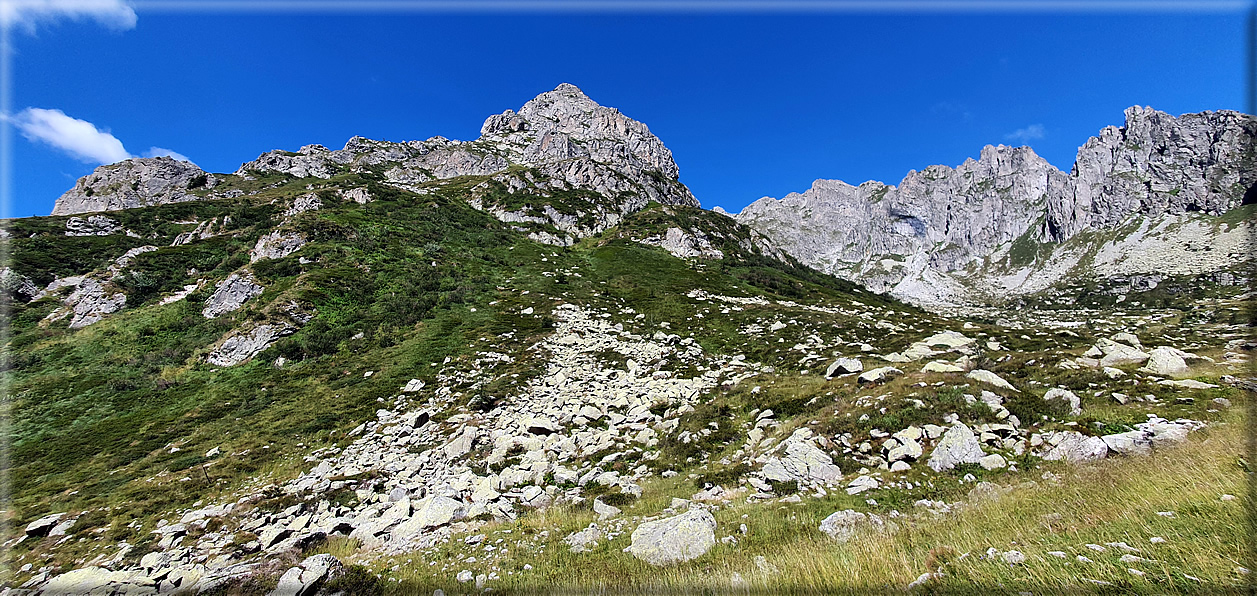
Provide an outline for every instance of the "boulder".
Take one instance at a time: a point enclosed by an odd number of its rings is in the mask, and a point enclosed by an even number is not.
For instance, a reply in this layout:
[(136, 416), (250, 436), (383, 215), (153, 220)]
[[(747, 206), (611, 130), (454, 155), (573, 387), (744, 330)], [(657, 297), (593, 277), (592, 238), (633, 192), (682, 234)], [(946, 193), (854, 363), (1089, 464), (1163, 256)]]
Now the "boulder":
[(26, 536), (33, 537), (41, 537), (48, 536), (51, 531), (57, 524), (60, 519), (64, 517), (65, 513), (56, 513), (41, 518), (34, 521), (27, 525), (24, 532)]
[(969, 427), (962, 423), (956, 423), (946, 431), (932, 452), (927, 465), (936, 472), (952, 469), (958, 464), (965, 463), (979, 463), (985, 455), (977, 438)]
[(564, 542), (568, 544), (572, 553), (580, 553), (587, 552), (597, 545), (597, 541), (602, 540), (603, 534), (599, 527), (595, 524), (591, 523), (588, 527), (582, 530), (575, 532), (564, 538)]
[(941, 373), (957, 373), (964, 372), (964, 369), (953, 364), (942, 361), (931, 361), (922, 367), (922, 372)]
[(831, 378), (835, 376), (854, 373), (862, 372), (864, 368), (861, 361), (854, 358), (843, 357), (830, 364), (825, 373), (826, 378)]
[(307, 596), (314, 594), (323, 583), (344, 573), (344, 566), (340, 561), (330, 554), (319, 554), (307, 558), (299, 565), (291, 568), (281, 576), (277, 587), (272, 591), (266, 596)]
[(259, 238), (254, 247), (250, 252), (250, 263), (265, 259), (277, 259), (285, 257), (295, 252), (307, 243), (302, 235), (295, 233), (282, 233), (276, 230)]
[(1104, 355), (1100, 358), (1100, 367), (1114, 367), (1127, 364), (1140, 364), (1149, 359), (1149, 355), (1137, 348), (1126, 344), (1102, 338), (1095, 345), (1095, 349)]
[(1145, 365), (1138, 370), (1152, 374), (1167, 376), (1185, 375), (1189, 369), (1183, 357), (1175, 349), (1164, 347), (1158, 347), (1152, 349), (1148, 354), (1148, 359)]
[(965, 377), (1000, 388), (1015, 392), (1020, 392), (1005, 380), (990, 371), (982, 369), (978, 369), (970, 372)]
[(825, 518), (819, 526), (819, 530), (838, 542), (847, 543), (862, 528), (870, 528), (881, 530), (885, 525), (884, 521), (878, 516), (874, 514), (868, 514), (848, 509), (833, 513)]
[(695, 508), (685, 513), (641, 524), (631, 535), (631, 545), (624, 550), (639, 559), (653, 566), (663, 566), (692, 560), (708, 552), (715, 543), (714, 531), (716, 524), (714, 517), (707, 510)]
[(784, 442), (784, 452), (781, 456), (767, 459), (762, 469), (763, 476), (770, 480), (785, 482), (795, 480), (803, 484), (810, 484), (831, 482), (841, 477), (841, 470), (834, 464), (830, 456), (815, 446), (810, 439), (811, 431), (805, 428), (795, 432)]
[(592, 506), (594, 512), (598, 515), (600, 520), (602, 520), (617, 516), (622, 512), (619, 508), (603, 503), (600, 499), (595, 499)]
[(1108, 448), (1104, 440), (1099, 437), (1089, 437), (1073, 431), (1058, 433), (1054, 440), (1055, 444), (1042, 457), (1047, 460), (1061, 460), (1071, 463), (1077, 463), (1102, 459), (1108, 454)]
[(258, 325), (247, 331), (232, 331), (225, 340), (206, 357), (206, 362), (218, 366), (234, 366), (250, 359), (270, 346), (276, 341), (295, 332), (297, 328), (284, 323), (267, 323)]
[(1051, 402), (1062, 402), (1067, 405), (1071, 416), (1076, 416), (1081, 415), (1080, 398), (1070, 391), (1059, 388), (1052, 388), (1047, 391), (1043, 397), (1044, 401)]
[(1107, 435), (1101, 437), (1109, 451), (1122, 455), (1145, 455), (1151, 452), (1152, 442), (1147, 432), (1137, 430)]
[(881, 367), (869, 370), (864, 372), (857, 377), (858, 384), (869, 384), (882, 383), (890, 380), (903, 374), (903, 371), (897, 368), (896, 367)]
[(150, 592), (156, 592), (154, 583), (148, 580), (139, 573), (126, 571), (111, 571), (100, 567), (91, 566), (73, 570), (50, 579), (38, 593), (49, 596), (89, 594), (137, 593)]
[(256, 282), (251, 273), (247, 272), (232, 273), (227, 279), (217, 285), (215, 291), (206, 301), (202, 311), (203, 317), (211, 319), (239, 309), (249, 299), (262, 293), (264, 288)]

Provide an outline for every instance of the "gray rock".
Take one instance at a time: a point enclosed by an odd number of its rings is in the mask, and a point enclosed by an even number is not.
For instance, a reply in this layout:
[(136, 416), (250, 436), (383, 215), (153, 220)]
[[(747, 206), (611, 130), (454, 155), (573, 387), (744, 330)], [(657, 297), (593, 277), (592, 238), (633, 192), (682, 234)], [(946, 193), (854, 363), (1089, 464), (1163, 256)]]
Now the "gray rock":
[(848, 542), (863, 528), (879, 530), (884, 529), (885, 523), (878, 515), (868, 514), (849, 509), (832, 513), (821, 522), (819, 530), (840, 543)]
[(946, 431), (935, 447), (926, 464), (936, 472), (950, 469), (961, 463), (979, 463), (985, 455), (977, 438), (969, 427), (961, 423), (956, 423)]
[(571, 552), (576, 553), (589, 552), (603, 537), (603, 533), (597, 525), (591, 523), (588, 527), (582, 530), (575, 532), (564, 538), (564, 542), (568, 544)]
[(1080, 398), (1070, 391), (1058, 388), (1052, 388), (1047, 391), (1043, 397), (1044, 401), (1051, 402), (1062, 402), (1067, 405), (1071, 416), (1076, 416), (1081, 415)]
[(1094, 347), (1104, 355), (1100, 359), (1100, 366), (1105, 367), (1114, 367), (1129, 364), (1139, 364), (1149, 359), (1149, 355), (1135, 347), (1108, 339), (1101, 338)]
[(1047, 460), (1061, 460), (1071, 463), (1077, 463), (1102, 459), (1108, 454), (1108, 448), (1105, 441), (1099, 437), (1089, 437), (1073, 431), (1057, 433), (1058, 440), (1042, 457)]
[(830, 364), (825, 373), (826, 378), (830, 378), (839, 375), (862, 372), (864, 369), (862, 362), (854, 358), (843, 357)]
[(295, 252), (306, 244), (304, 237), (296, 233), (282, 233), (278, 231), (274, 231), (259, 238), (255, 246), (250, 252), (250, 263), (265, 259), (276, 259), (285, 257)]
[(982, 369), (978, 369), (969, 372), (965, 377), (1010, 391), (1019, 392), (1018, 390), (1005, 380), (992, 372)]
[(134, 158), (96, 168), (93, 173), (79, 179), (74, 187), (57, 199), (51, 215), (66, 215), (102, 211), (110, 211), (201, 199), (188, 191), (193, 187), (213, 188), (218, 179), (191, 163), (166, 157)]
[(872, 369), (864, 372), (857, 377), (858, 384), (873, 384), (886, 382), (903, 374), (903, 370), (888, 366)]
[(202, 311), (203, 316), (211, 319), (236, 310), (252, 297), (259, 295), (264, 291), (264, 287), (257, 283), (250, 272), (234, 272), (226, 279), (218, 284), (215, 291), (206, 301)]
[(52, 578), (39, 589), (38, 593), (50, 596), (86, 594), (140, 593), (155, 591), (153, 583), (138, 572), (121, 570), (113, 571), (99, 567), (91, 566), (70, 571)]
[(126, 300), (125, 293), (111, 291), (111, 287), (91, 276), (83, 279), (76, 289), (66, 298), (65, 303), (70, 306), (74, 315), (69, 324), (70, 329), (77, 329), (85, 327), (100, 321), (107, 315), (119, 311), (125, 306)]
[(221, 344), (206, 357), (206, 362), (218, 366), (234, 366), (250, 359), (270, 346), (276, 341), (295, 332), (296, 328), (290, 325), (279, 323), (266, 323), (254, 327), (246, 332), (241, 331), (231, 332)]
[(20, 299), (22, 301), (29, 301), (35, 299), (40, 293), (39, 288), (35, 285), (31, 279), (7, 267), (0, 268), (0, 291), (9, 296)]
[(24, 531), (25, 535), (31, 537), (41, 537), (48, 536), (51, 531), (65, 515), (65, 513), (54, 513), (36, 520), (28, 524)]
[(92, 215), (85, 218), (71, 217), (66, 221), (66, 236), (105, 236), (122, 233), (122, 227), (116, 220), (100, 215)]
[(638, 240), (639, 243), (660, 247), (677, 257), (682, 258), (723, 259), (724, 253), (713, 246), (709, 239), (702, 231), (696, 230), (691, 232), (675, 227), (669, 227), (663, 236), (653, 236)]
[(1189, 369), (1184, 359), (1179, 355), (1178, 351), (1167, 347), (1157, 347), (1149, 351), (1147, 362), (1140, 370), (1151, 374), (1168, 376), (1185, 375)]
[[(1257, 159), (1249, 150), (1257, 140), (1257, 118), (1239, 112), (1221, 111), (1173, 116), (1147, 108), (1127, 108), (1124, 127), (1107, 127), (1080, 148), (1071, 173), (1061, 172), (1026, 147), (985, 146), (977, 160), (970, 159), (956, 167), (934, 166), (908, 173), (896, 187), (873, 181), (854, 186), (836, 180), (818, 180), (802, 194), (792, 193), (779, 200), (766, 197), (746, 207), (735, 219), (756, 229), (806, 265), (918, 302), (960, 302), (1036, 292), (1054, 283), (1068, 282), (1071, 268), (1038, 266), (1013, 253), (1014, 242), (1063, 258), (1062, 243), (1088, 230), (1110, 231), (1137, 217), (1168, 221), (1167, 217), (1194, 213), (1218, 215), (1240, 206), (1246, 191), (1257, 181)], [(1160, 255), (1140, 265), (1115, 258), (1106, 272), (1162, 273), (1167, 265), (1220, 271), (1244, 257), (1221, 257), (1205, 262), (1191, 246), (1209, 245), (1207, 236), (1193, 243), (1175, 242), (1172, 230)], [(1150, 247), (1138, 241), (1142, 230), (1109, 252), (1131, 254)], [(1006, 277), (1010, 270), (1035, 274)]]
[(617, 516), (622, 512), (619, 508), (604, 503), (595, 497), (592, 507), (594, 512), (598, 515), (600, 520), (602, 520)]
[(763, 464), (762, 473), (769, 480), (788, 482), (792, 480), (798, 481), (802, 486), (819, 483), (831, 482), (841, 477), (841, 471), (833, 462), (830, 456), (815, 446), (810, 439), (811, 431), (807, 429), (801, 429), (789, 437), (783, 444), (784, 453), (779, 457), (771, 457)]
[(714, 531), (716, 524), (714, 517), (707, 510), (695, 508), (682, 514), (641, 524), (631, 535), (631, 545), (624, 550), (651, 565), (663, 566), (692, 560), (706, 553), (715, 543)]
[(328, 554), (321, 554), (306, 558), (300, 565), (291, 568), (282, 575), (275, 590), (269, 592), (267, 596), (308, 596), (315, 593), (324, 582), (339, 576), (344, 572), (344, 565), (333, 556)]
[(1106, 445), (1108, 451), (1122, 455), (1145, 455), (1151, 452), (1152, 443), (1148, 433), (1138, 430), (1128, 431), (1128, 432), (1105, 435), (1100, 438)]

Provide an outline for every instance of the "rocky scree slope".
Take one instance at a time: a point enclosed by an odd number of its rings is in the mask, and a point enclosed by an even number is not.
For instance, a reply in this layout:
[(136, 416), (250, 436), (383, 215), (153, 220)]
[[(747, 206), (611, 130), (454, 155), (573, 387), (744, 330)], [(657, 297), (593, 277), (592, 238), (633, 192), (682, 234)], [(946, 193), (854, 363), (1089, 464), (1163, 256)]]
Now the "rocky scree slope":
[[(535, 234), (534, 238), (547, 243), (569, 245), (576, 239), (598, 233), (652, 201), (667, 204), (698, 206), (697, 200), (678, 179), (679, 171), (669, 150), (645, 125), (611, 108), (598, 105), (575, 86), (566, 83), (525, 103), (518, 112), (511, 110), (487, 118), (476, 141), (456, 141), (437, 136), (425, 141), (391, 142), (354, 137), (339, 151), (318, 145), (307, 145), (294, 152), (275, 150), (241, 166), (233, 175), (246, 179), (275, 174), (324, 179), (347, 173), (373, 173), (385, 184), (415, 191), (424, 182), (470, 176), (490, 176), (470, 194), (473, 205)], [(209, 192), (217, 178), (186, 162), (158, 158), (128, 160), (99, 168), (58, 199), (53, 214), (62, 215), (128, 208), (201, 198), (236, 196), (232, 191)]]
[(1257, 117), (1227, 110), (1175, 116), (1147, 108), (1127, 108), (1124, 127), (1108, 127), (1082, 145), (1071, 173), (1061, 172), (1026, 147), (986, 146), (978, 157), (956, 167), (934, 166), (907, 174), (897, 187), (871, 181), (855, 186), (837, 180), (817, 180), (809, 190), (780, 199), (761, 198), (735, 217), (763, 233), (785, 251), (816, 268), (916, 302), (980, 304), (1042, 291), (1067, 280), (1143, 275), (1154, 283), (1168, 275), (1196, 275), (1235, 271), (1252, 254), (1251, 227), (1242, 217), (1220, 218), (1257, 201)]

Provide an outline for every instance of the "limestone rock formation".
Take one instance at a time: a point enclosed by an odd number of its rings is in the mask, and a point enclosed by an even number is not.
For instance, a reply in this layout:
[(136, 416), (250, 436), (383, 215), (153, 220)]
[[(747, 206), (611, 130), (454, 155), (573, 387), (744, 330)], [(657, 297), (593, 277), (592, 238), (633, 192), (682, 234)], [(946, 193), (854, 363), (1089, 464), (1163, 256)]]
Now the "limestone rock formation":
[[(1222, 270), (1244, 259), (1253, 245), (1244, 229), (1218, 229), (1199, 217), (1216, 216), (1257, 200), (1257, 117), (1230, 111), (1205, 112), (1177, 117), (1148, 108), (1133, 107), (1125, 110), (1125, 126), (1107, 128), (1084, 144), (1069, 175), (1058, 170), (1027, 147), (986, 146), (978, 157), (956, 167), (936, 166), (908, 173), (897, 187), (871, 181), (855, 186), (837, 180), (817, 180), (809, 190), (777, 200), (766, 196), (745, 208), (736, 218), (758, 230), (805, 264), (904, 298), (925, 303), (960, 303), (1034, 292), (1066, 279), (1078, 266), (1101, 275), (1199, 273)], [(1149, 222), (1135, 231), (1128, 230), (1098, 255), (1066, 244), (1086, 231), (1114, 231), (1132, 222)], [(1224, 250), (1202, 251), (1192, 247), (1212, 243)]]
[(213, 188), (218, 179), (190, 162), (176, 160), (169, 157), (133, 158), (98, 167), (93, 173), (78, 180), (75, 186), (56, 201), (52, 215), (65, 215), (142, 207), (182, 201), (197, 200), (201, 198), (188, 191), (198, 188)]
[[(553, 225), (568, 236), (584, 237), (614, 226), (623, 215), (640, 209), (650, 202), (696, 206), (698, 202), (678, 179), (679, 171), (668, 148), (643, 124), (611, 108), (597, 104), (575, 86), (566, 83), (525, 103), (518, 111), (509, 110), (485, 119), (480, 138), (473, 141), (455, 141), (441, 137), (398, 143), (354, 137), (339, 151), (318, 145), (306, 145), (296, 152), (271, 151), (241, 166), (234, 174), (242, 176), (276, 173), (327, 179), (341, 171), (357, 171), (385, 164), (384, 177), (395, 186), (408, 187), (432, 180), (471, 175), (494, 175), (492, 182), (479, 186), (473, 204), (504, 221)], [(595, 193), (582, 199), (577, 214), (541, 207), (555, 193), (579, 190)], [(500, 202), (500, 196), (519, 193), (537, 195), (535, 208), (527, 212)], [(551, 244), (571, 244), (562, 238), (550, 234)], [(522, 173), (507, 169), (514, 164), (533, 169)], [(347, 197), (359, 202), (370, 200), (364, 193)]]

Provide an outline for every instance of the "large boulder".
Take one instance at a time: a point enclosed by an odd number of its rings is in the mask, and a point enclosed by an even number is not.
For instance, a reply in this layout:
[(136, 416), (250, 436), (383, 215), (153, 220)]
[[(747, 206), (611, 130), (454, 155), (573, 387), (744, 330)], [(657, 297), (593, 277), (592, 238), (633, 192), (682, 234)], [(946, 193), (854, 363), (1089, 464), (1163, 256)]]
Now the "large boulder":
[(276, 341), (295, 332), (296, 328), (285, 323), (265, 323), (257, 326), (248, 331), (235, 331), (228, 335), (225, 340), (206, 357), (207, 363), (223, 367), (236, 365), (246, 361), (266, 349)]
[(1114, 367), (1129, 364), (1140, 364), (1149, 359), (1149, 355), (1136, 347), (1108, 339), (1101, 338), (1095, 345), (1094, 352), (1100, 352), (1100, 365), (1104, 367)]
[(836, 512), (826, 517), (819, 526), (819, 530), (839, 542), (848, 542), (863, 526), (880, 530), (885, 527), (885, 522), (878, 516), (874, 514), (867, 514), (849, 509)]
[(267, 596), (307, 596), (315, 593), (324, 582), (343, 574), (344, 566), (338, 559), (329, 554), (319, 554), (307, 558), (299, 565), (291, 568), (282, 575), (275, 590), (271, 591)]
[(861, 361), (855, 358), (841, 357), (828, 366), (825, 374), (826, 378), (831, 378), (835, 376), (861, 372), (863, 371), (863, 365)]
[(810, 439), (811, 431), (805, 428), (795, 432), (784, 442), (784, 453), (779, 457), (768, 458), (761, 470), (766, 479), (783, 482), (797, 481), (802, 485), (831, 482), (841, 477), (841, 470), (834, 464), (830, 456), (815, 446)]
[(1070, 416), (1077, 416), (1081, 414), (1080, 399), (1077, 395), (1067, 390), (1059, 388), (1052, 388), (1047, 391), (1043, 397), (1044, 401), (1062, 403), (1068, 408)]
[(32, 522), (26, 526), (25, 531), (26, 536), (35, 537), (41, 537), (48, 536), (53, 528), (57, 525), (59, 520), (66, 514), (62, 513), (56, 513), (41, 518)]
[(1061, 460), (1071, 463), (1077, 463), (1102, 459), (1108, 454), (1108, 447), (1102, 437), (1089, 437), (1073, 431), (1059, 432), (1050, 438), (1049, 442), (1051, 446), (1043, 456), (1044, 460)]
[(928, 466), (936, 472), (952, 469), (957, 465), (963, 463), (979, 463), (985, 454), (982, 450), (980, 443), (970, 428), (962, 423), (956, 423), (944, 433), (927, 462)]
[(623, 550), (653, 566), (663, 566), (692, 560), (708, 552), (715, 543), (714, 531), (716, 524), (714, 517), (706, 510), (696, 508), (682, 514), (641, 524), (631, 535), (631, 545)]
[(966, 377), (971, 379), (1013, 392), (1018, 392), (1018, 390), (1005, 380), (989, 370), (979, 369), (968, 373)]
[(903, 371), (897, 368), (896, 367), (881, 367), (869, 370), (864, 372), (857, 377), (858, 384), (871, 384), (887, 382), (903, 374)]
[(1176, 349), (1165, 347), (1158, 347), (1152, 349), (1148, 354), (1148, 359), (1146, 363), (1140, 370), (1151, 374), (1167, 376), (1185, 375), (1189, 369), (1184, 359)]

